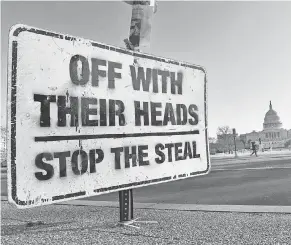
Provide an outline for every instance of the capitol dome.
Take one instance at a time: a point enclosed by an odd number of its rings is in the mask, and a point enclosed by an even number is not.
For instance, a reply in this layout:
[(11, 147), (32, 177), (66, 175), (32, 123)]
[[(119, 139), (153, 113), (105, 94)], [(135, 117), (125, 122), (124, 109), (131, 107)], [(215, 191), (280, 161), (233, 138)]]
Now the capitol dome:
[(265, 115), (263, 126), (264, 129), (278, 129), (282, 127), (282, 122), (281, 124), (280, 118), (275, 110), (273, 110), (271, 100), (270, 102), (269, 109), (268, 111)]

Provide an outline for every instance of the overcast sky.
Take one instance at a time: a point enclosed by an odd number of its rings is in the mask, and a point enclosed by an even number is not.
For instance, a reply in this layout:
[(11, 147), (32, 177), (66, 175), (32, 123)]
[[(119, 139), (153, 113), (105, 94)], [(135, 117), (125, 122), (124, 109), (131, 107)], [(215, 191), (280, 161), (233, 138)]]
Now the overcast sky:
[[(291, 129), (291, 27), (291, 2), (171, 2), (159, 1), (158, 10), (154, 17), (152, 31), (150, 53), (157, 55), (184, 61), (205, 67), (208, 75), (209, 121), (210, 136), (215, 136), (218, 126), (227, 125), (236, 128), (239, 134), (262, 129), (264, 116), (268, 108), (270, 99), (281, 120), (284, 128)], [(1, 2), (1, 50), (2, 61), (1, 84), (1, 124), (5, 123), (6, 101), (8, 34), (9, 28), (16, 23), (21, 23), (53, 31), (86, 38), (124, 48), (123, 39), (128, 37), (131, 14), (131, 6), (121, 2), (83, 2)]]

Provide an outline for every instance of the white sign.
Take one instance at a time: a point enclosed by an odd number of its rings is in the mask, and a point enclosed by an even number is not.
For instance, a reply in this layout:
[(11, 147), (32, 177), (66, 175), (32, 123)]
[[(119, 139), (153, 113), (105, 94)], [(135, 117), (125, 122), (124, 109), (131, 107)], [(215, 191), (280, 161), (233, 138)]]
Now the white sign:
[(207, 92), (205, 71), (200, 67), (172, 60), (134, 52), (78, 38), (46, 31), (22, 25), (16, 25), (10, 30), (9, 49), (9, 112), (8, 123), (9, 127), (8, 152), (8, 179), (9, 201), (21, 208), (37, 206), (155, 184), (206, 174), (210, 171), (207, 129)]

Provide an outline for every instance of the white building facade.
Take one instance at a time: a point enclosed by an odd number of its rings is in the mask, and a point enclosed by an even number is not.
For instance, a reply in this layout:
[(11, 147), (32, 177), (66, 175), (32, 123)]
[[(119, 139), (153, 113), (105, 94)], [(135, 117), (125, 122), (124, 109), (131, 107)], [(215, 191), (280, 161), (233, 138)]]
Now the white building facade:
[(291, 140), (291, 130), (289, 130), (282, 128), (282, 124), (280, 120), (280, 118), (275, 110), (273, 108), (272, 103), (270, 100), (269, 109), (265, 115), (264, 120), (263, 126), (263, 130), (258, 132), (254, 131), (250, 133), (240, 135), (240, 137), (244, 139), (247, 144), (250, 144), (251, 141), (261, 141), (261, 144), (263, 148), (284, 148), (287, 141)]

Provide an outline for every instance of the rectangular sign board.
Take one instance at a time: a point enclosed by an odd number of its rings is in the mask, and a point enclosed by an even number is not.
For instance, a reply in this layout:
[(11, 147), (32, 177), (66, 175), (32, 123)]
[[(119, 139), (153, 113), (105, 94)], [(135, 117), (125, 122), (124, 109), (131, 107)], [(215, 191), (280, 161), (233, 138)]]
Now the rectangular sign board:
[(51, 32), (23, 25), (15, 25), (10, 29), (8, 76), (9, 83), (8, 134), (8, 191), (9, 201), (21, 208), (32, 207), (80, 198), (187, 178), (208, 173), (210, 169), (207, 128), (207, 92), (206, 75), (204, 69), (198, 66), (114, 47), (84, 39)]

